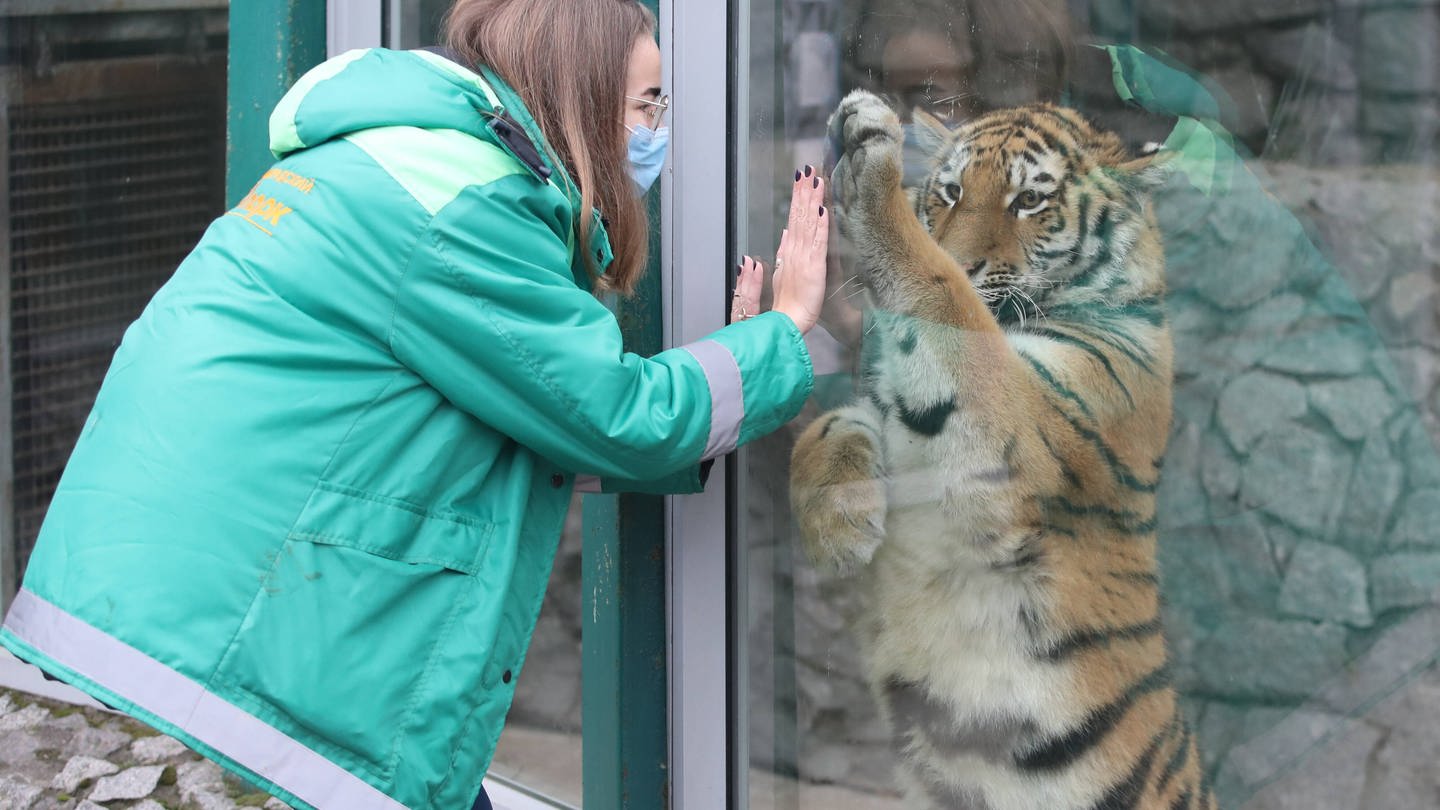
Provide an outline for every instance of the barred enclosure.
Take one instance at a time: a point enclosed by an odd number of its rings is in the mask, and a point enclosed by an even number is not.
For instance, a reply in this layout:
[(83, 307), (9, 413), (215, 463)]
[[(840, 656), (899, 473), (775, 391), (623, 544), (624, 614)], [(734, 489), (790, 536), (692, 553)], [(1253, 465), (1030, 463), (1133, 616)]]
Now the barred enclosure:
[(0, 151), (7, 169), (2, 192), (5, 263), (4, 385), (10, 444), (7, 471), (11, 480), (4, 536), (2, 588), (8, 598), (24, 568), (48, 504), (122, 334), (223, 207), (225, 123), (225, 5), (209, 0), (189, 10), (142, 13), (25, 16), (0, 19), (6, 36), (0, 84)]

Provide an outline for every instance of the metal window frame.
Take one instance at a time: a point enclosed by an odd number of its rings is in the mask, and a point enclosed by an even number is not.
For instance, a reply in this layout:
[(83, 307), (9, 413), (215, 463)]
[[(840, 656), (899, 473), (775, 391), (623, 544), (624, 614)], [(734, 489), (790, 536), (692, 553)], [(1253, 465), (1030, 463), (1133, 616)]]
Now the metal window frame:
[(385, 24), (383, 0), (326, 0), (326, 54), (332, 57), (356, 48), (378, 47), (382, 45)]
[[(665, 290), (666, 345), (675, 346), (694, 341), (724, 326), (729, 283), (730, 229), (729, 12), (729, 3), (700, 3), (671, 0), (661, 4), (661, 45), (672, 97), (670, 166), (684, 164), (684, 173), (665, 172), (662, 196), (662, 278)], [(730, 690), (727, 517), (732, 457), (718, 461), (704, 493), (667, 498), (667, 560), (668, 574), (671, 806), (685, 810), (723, 810), (732, 804), (730, 773), (731, 707)]]
[(85, 14), (148, 11), (191, 10), (205, 8), (225, 8), (231, 0), (127, 0), (123, 3), (109, 2), (105, 0), (0, 0), (0, 17), (70, 14)]

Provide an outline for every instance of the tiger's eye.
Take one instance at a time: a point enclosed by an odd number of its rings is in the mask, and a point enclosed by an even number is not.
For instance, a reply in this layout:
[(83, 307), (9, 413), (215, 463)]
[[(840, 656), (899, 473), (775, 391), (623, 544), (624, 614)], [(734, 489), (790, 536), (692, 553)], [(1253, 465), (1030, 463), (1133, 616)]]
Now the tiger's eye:
[(1039, 193), (1033, 190), (1028, 189), (1021, 192), (1015, 199), (1013, 204), (1018, 209), (1023, 210), (1033, 208), (1039, 205), (1043, 198)]
[(943, 191), (946, 198), (952, 202), (958, 201), (964, 191), (959, 184), (953, 182), (945, 184)]

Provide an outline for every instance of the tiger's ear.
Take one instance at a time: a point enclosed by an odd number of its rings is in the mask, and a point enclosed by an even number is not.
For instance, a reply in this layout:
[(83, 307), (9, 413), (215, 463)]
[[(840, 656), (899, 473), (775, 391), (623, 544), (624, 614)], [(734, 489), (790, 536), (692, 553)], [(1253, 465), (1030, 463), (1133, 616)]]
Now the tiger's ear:
[(935, 156), (951, 142), (954, 132), (937, 118), (923, 109), (916, 107), (912, 112), (912, 132), (916, 143), (922, 153), (928, 157)]
[(1131, 178), (1133, 182), (1143, 190), (1148, 192), (1165, 184), (1174, 168), (1173, 161), (1175, 153), (1164, 148), (1162, 144), (1151, 142), (1142, 147), (1140, 156), (1121, 163), (1116, 167)]

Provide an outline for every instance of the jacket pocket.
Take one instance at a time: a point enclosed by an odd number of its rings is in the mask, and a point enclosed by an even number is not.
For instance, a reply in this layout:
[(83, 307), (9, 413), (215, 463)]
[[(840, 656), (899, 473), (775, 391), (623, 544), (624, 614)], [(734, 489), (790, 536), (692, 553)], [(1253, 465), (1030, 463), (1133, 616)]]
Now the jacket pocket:
[(478, 608), (488, 592), (476, 578), (495, 528), (492, 524), (466, 516), (430, 512), (411, 503), (324, 483), (313, 494), (274, 559), (258, 593), (215, 674), (217, 691), (337, 764), (390, 784), (412, 715), (425, 713), (455, 674), (432, 672), (460, 611)]

